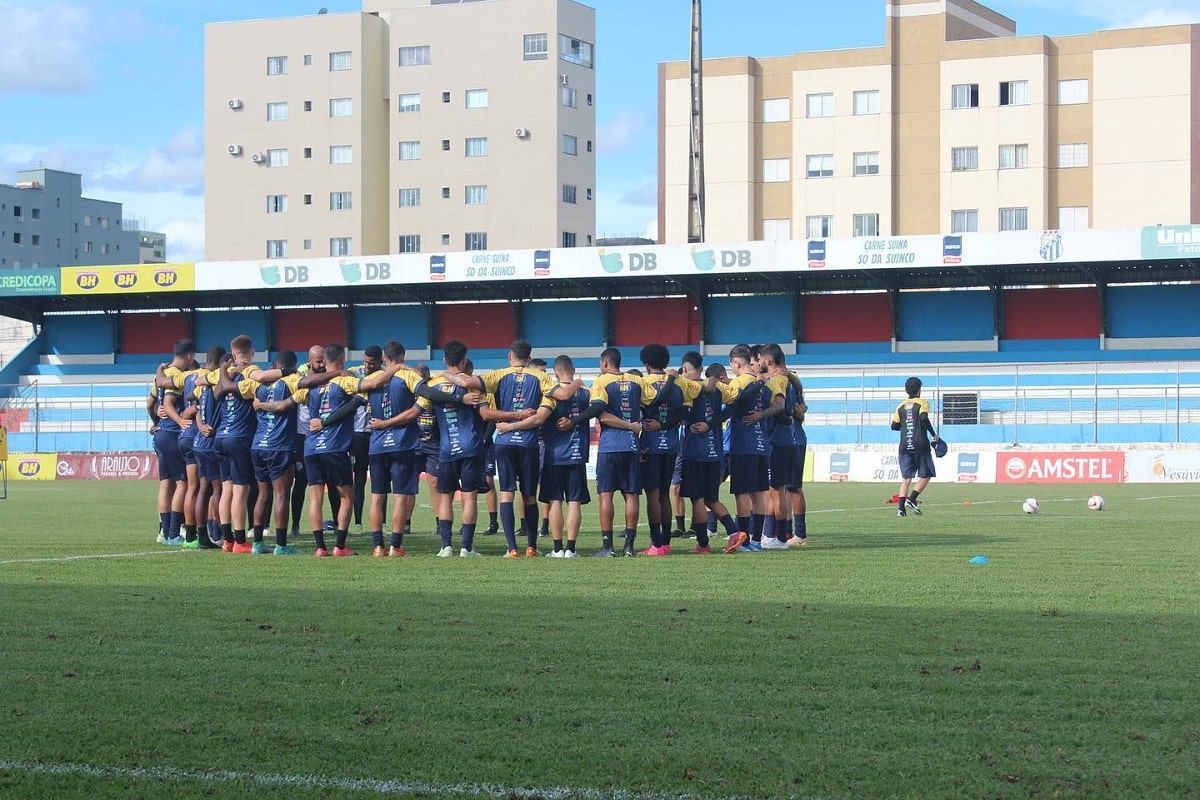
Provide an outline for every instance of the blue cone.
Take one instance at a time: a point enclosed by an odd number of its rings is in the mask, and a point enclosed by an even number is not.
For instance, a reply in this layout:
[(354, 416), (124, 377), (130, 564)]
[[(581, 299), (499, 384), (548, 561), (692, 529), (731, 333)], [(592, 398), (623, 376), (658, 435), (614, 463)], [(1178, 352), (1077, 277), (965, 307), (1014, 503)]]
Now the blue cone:
[(970, 558), (968, 563), (973, 564), (989, 564), (989, 559), (982, 555), (977, 555), (971, 558)]

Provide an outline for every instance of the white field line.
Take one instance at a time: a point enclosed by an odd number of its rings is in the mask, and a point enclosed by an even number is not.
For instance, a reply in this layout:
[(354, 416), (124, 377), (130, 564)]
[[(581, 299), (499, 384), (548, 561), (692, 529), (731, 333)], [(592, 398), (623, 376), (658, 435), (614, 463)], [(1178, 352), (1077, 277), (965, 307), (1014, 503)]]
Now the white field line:
[(93, 554), (52, 557), (44, 557), (20, 559), (0, 560), (0, 565), (46, 563), (67, 562), (88, 560), (105, 559), (133, 558), (150, 556), (171, 555), (177, 555), (185, 551), (182, 547), (169, 550), (165, 550), (106, 554)]
[(119, 780), (146, 779), (195, 782), (217, 785), (228, 784), (249, 784), (265, 788), (293, 788), (340, 794), (354, 792), (385, 796), (418, 794), (436, 796), (561, 800), (700, 800), (705, 796), (695, 794), (635, 792), (623, 790), (558, 787), (534, 788), (465, 783), (443, 784), (413, 781), (326, 777), (308, 775), (266, 774), (218, 770), (192, 770), (167, 767), (126, 768), (67, 763), (60, 764), (0, 759), (0, 771), (47, 775), (85, 776)]

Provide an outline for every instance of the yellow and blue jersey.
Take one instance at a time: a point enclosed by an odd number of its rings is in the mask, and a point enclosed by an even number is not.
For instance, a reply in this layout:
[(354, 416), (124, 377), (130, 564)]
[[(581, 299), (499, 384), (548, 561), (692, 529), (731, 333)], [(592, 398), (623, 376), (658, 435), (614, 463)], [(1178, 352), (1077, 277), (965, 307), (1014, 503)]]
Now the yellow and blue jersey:
[[(549, 396), (558, 383), (545, 372), (527, 367), (509, 367), (491, 371), (481, 376), (485, 392), (491, 396), (491, 405), (498, 411), (519, 412), (529, 408), (537, 409), (542, 406), (554, 408), (554, 400)], [(536, 430), (525, 430), (505, 433), (496, 435), (496, 444), (532, 448), (538, 446), (538, 434)]]
[(922, 453), (931, 451), (927, 432), (929, 425), (928, 419), (929, 405), (925, 399), (919, 397), (907, 399), (899, 404), (892, 417), (892, 427), (899, 426), (900, 436), (899, 449), (900, 453)]
[[(420, 397), (418, 404), (422, 409), (432, 410), (435, 414), (439, 439), (438, 460), (446, 462), (484, 456), (485, 423), (476, 408), (463, 403), (441, 404)], [(442, 375), (437, 375), (428, 382), (429, 387), (462, 397), (468, 392), (464, 389), (455, 385)]]
[(750, 374), (737, 375), (728, 384), (737, 391), (737, 398), (731, 404), (729, 455), (767, 455), (767, 431), (762, 419), (751, 425), (743, 424), (742, 417), (756, 411), (762, 411), (769, 407), (771, 398), (770, 389)]
[[(251, 401), (242, 397), (237, 391), (226, 395), (218, 400), (220, 404), (220, 423), (216, 427), (215, 439), (233, 438), (251, 438), (254, 434), (256, 426), (256, 416)], [(235, 383), (243, 381), (246, 374), (257, 368), (253, 365), (247, 365), (241, 369), (231, 366), (227, 368)], [(208, 376), (209, 385), (216, 385), (220, 379), (220, 370), (212, 370)]]
[[(167, 389), (160, 387), (155, 387), (155, 413), (164, 406), (166, 397), (170, 395), (176, 398), (176, 412), (182, 412), (183, 406), (179, 401), (186, 377), (187, 372), (171, 364), (164, 370), (164, 374), (173, 381), (173, 388)], [(180, 432), (181, 428), (174, 420), (168, 416), (159, 418), (158, 425), (159, 431), (168, 432)]]
[(676, 455), (679, 451), (680, 438), (678, 425), (667, 427), (667, 421), (680, 407), (691, 404), (691, 399), (686, 398), (680, 382), (687, 379), (677, 378), (673, 382), (668, 380), (668, 376), (663, 373), (646, 376), (645, 381), (654, 388), (656, 394), (663, 397), (652, 418), (662, 426), (660, 430), (643, 432), (640, 442), (640, 449), (652, 455)]
[[(252, 441), (251, 449), (263, 451), (284, 451), (291, 452), (294, 448), (296, 434), (296, 408), (292, 407), (286, 411), (280, 412), (255, 411), (256, 426)], [(244, 379), (238, 383), (238, 392), (242, 399), (247, 401), (276, 402), (287, 399), (295, 393), (301, 376), (294, 374), (268, 383), (264, 383), (250, 379)]]
[(589, 408), (591, 395), (587, 389), (581, 387), (570, 400), (554, 400), (554, 408), (553, 412), (543, 427), (543, 434), (545, 442), (545, 464), (562, 466), (587, 463), (589, 459), (590, 441), (590, 424), (577, 425), (565, 432), (557, 430), (556, 423), (561, 419), (576, 419)]
[[(310, 418), (325, 418), (360, 394), (359, 390), (360, 380), (354, 377), (341, 375), (333, 379), (328, 383), (311, 388), (297, 389), (292, 398), (299, 404), (307, 404)], [(305, 439), (305, 456), (348, 452), (353, 439), (353, 416), (333, 425), (308, 434)]]
[[(642, 408), (651, 404), (658, 395), (653, 385), (641, 377), (627, 373), (617, 374), (603, 373), (596, 378), (590, 390), (592, 404), (602, 403), (608, 412), (627, 422), (640, 422), (642, 418)], [(633, 432), (602, 425), (597, 453), (639, 452), (639, 442)]]
[[(417, 402), (416, 390), (423, 380), (419, 374), (404, 367), (399, 370), (385, 385), (367, 395), (370, 419), (386, 420), (412, 409)], [(369, 455), (417, 450), (419, 443), (419, 425), (415, 422), (400, 426), (393, 426), (371, 431)]]

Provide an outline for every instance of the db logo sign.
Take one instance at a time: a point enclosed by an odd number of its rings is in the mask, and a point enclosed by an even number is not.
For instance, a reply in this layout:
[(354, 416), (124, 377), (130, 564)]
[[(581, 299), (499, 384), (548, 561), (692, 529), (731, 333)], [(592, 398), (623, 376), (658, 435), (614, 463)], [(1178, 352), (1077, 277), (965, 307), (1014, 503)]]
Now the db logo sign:
[(29, 478), (35, 477), (41, 472), (41, 461), (34, 459), (23, 459), (18, 462), (17, 469), (18, 473), (24, 477)]

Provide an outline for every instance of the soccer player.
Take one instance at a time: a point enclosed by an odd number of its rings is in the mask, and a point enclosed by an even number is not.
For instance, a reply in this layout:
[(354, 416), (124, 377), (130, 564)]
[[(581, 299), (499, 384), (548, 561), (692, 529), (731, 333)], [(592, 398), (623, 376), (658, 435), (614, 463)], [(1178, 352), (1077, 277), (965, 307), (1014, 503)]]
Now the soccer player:
[[(418, 449), (423, 459), (422, 468), (426, 483), (429, 489), (431, 507), (436, 510), (438, 506), (437, 480), (438, 466), (438, 454), (440, 447), (440, 435), (437, 425), (437, 416), (431, 404), (428, 409), (419, 404), (420, 412), (418, 419), (419, 443)], [(428, 366), (421, 364), (414, 369), (426, 382), (432, 377)]]
[[(685, 525), (685, 509), (684, 496), (682, 492), (682, 432), (681, 430), (680, 451), (676, 458), (675, 464), (671, 479), (671, 500), (675, 523), (675, 528), (672, 534), (672, 538), (683, 538), (687, 536)], [(701, 354), (696, 351), (689, 351), (684, 354), (679, 374), (689, 380), (700, 381), (705, 377), (703, 369), (703, 360)]]
[(670, 358), (668, 349), (660, 343), (651, 343), (642, 348), (640, 355), (646, 371), (646, 380), (660, 399), (656, 414), (643, 420), (643, 431), (638, 444), (643, 455), (642, 470), (643, 484), (647, 497), (647, 512), (652, 546), (642, 552), (649, 557), (670, 555), (671, 528), (671, 512), (670, 487), (676, 461), (679, 456), (679, 426), (687, 412), (684, 393), (674, 380), (669, 380), (666, 371)]
[[(184, 408), (182, 416), (190, 423), (181, 432), (179, 442), (186, 469), (186, 486), (183, 509), (184, 519), (184, 546), (191, 549), (216, 549), (206, 533), (198, 536), (198, 524), (206, 519), (206, 515), (198, 514), (197, 496), (200, 492), (201, 475), (194, 447), (199, 428), (197, 421), (198, 408), (195, 393), (197, 383), (205, 378), (209, 370), (198, 366), (193, 360), (193, 368), (185, 375), (181, 398)], [(223, 355), (224, 349), (220, 348)]]
[(722, 425), (733, 409), (722, 401), (735, 401), (739, 391), (728, 385), (724, 369), (719, 365), (711, 365), (705, 374), (710, 386), (719, 389), (714, 392), (699, 392), (688, 389), (690, 382), (683, 385), (689, 402), (681, 446), (682, 470), (681, 494), (692, 502), (691, 530), (698, 542), (694, 552), (698, 554), (711, 553), (708, 517), (712, 516), (715, 524), (718, 520), (725, 529), (733, 552), (747, 540), (747, 534), (739, 531), (734, 519), (720, 499), (725, 448)]
[(213, 385), (209, 376), (227, 368), (231, 362), (231, 357), (221, 345), (215, 345), (207, 351), (204, 373), (196, 380), (192, 395), (196, 408), (195, 426), (198, 430), (192, 447), (197, 461), (200, 482), (196, 499), (195, 516), (198, 525), (203, 519), (209, 542), (221, 550), (222, 537), (219, 518), (219, 509), (222, 490), (221, 465), (214, 436), (220, 421), (220, 403), (212, 391)]
[(454, 395), (456, 402), (445, 403), (422, 397), (419, 404), (435, 411), (439, 436), (436, 513), (441, 546), (437, 557), (452, 557), (453, 499), (455, 492), (461, 491), (462, 517), (460, 557), (473, 557), (481, 555), (472, 548), (477, 518), (477, 492), (483, 482), (484, 422), (474, 406), (467, 401), (467, 391), (459, 383), (465, 380), (464, 368), (468, 353), (465, 344), (458, 340), (451, 340), (444, 346), (444, 361), (448, 372), (432, 377), (429, 386)]
[[(546, 461), (541, 473), (539, 502), (546, 504), (553, 549), (550, 558), (577, 558), (577, 540), (581, 524), (582, 506), (590, 502), (586, 469), (590, 446), (589, 426), (573, 424), (590, 408), (590, 393), (575, 381), (575, 370), (572, 358), (561, 354), (554, 362), (554, 372), (563, 391), (573, 393), (568, 400), (552, 399), (553, 409), (543, 404), (535, 417), (516, 423), (500, 423), (497, 430), (504, 433), (537, 427), (544, 432)], [(566, 547), (562, 544), (565, 527)]]
[[(929, 403), (921, 398), (922, 382), (918, 377), (909, 377), (905, 383), (907, 399), (899, 404), (891, 419), (891, 429), (900, 433), (898, 460), (902, 479), (899, 494), (900, 501), (897, 516), (904, 517), (909, 510), (918, 515), (922, 513), (917, 498), (936, 474), (931, 451), (931, 442), (936, 443), (939, 439), (929, 419)], [(916, 485), (912, 486), (913, 477), (917, 478)]]
[[(351, 449), (354, 483), (354, 507), (353, 518), (357, 533), (362, 534), (362, 520), (366, 495), (366, 485), (369, 472), (371, 432), (368, 407), (360, 406), (354, 418), (354, 433)], [(352, 374), (361, 379), (380, 371), (383, 353), (380, 346), (373, 344), (366, 347), (364, 351), (363, 363), (352, 370)]]
[(774, 342), (760, 347), (759, 360), (771, 398), (771, 405), (762, 412), (762, 418), (768, 420), (767, 431), (769, 446), (769, 477), (770, 507), (774, 515), (774, 525), (769, 534), (764, 533), (761, 542), (763, 549), (787, 549), (790, 535), (792, 504), (789, 487), (799, 482), (802, 465), (797, 455), (792, 416), (796, 401), (795, 389), (789, 378), (782, 349)]
[(621, 371), (621, 351), (611, 347), (601, 353), (601, 373), (590, 388), (590, 405), (588, 411), (573, 420), (572, 425), (580, 425), (608, 411), (608, 422), (602, 419), (597, 458), (597, 491), (600, 497), (599, 512), (602, 540), (601, 549), (592, 557), (613, 557), (614, 493), (621, 492), (625, 503), (625, 520), (623, 556), (635, 557), (634, 542), (639, 516), (639, 497), (642, 487), (638, 438), (641, 434), (643, 407), (652, 412), (657, 395), (651, 384), (633, 373)]
[(793, 536), (788, 541), (789, 547), (805, 546), (807, 542), (806, 517), (806, 500), (803, 489), (803, 475), (807, 452), (807, 436), (803, 426), (807, 410), (807, 406), (804, 400), (803, 387), (798, 377), (792, 373), (793, 383), (796, 393), (796, 403), (792, 412), (794, 423), (792, 428), (798, 459), (798, 473), (795, 484), (788, 486), (792, 499), (793, 527)]
[[(299, 551), (287, 543), (290, 490), (294, 476), (293, 456), (296, 435), (294, 406), (280, 412), (263, 411), (260, 405), (278, 402), (291, 397), (298, 388), (297, 359), (295, 351), (283, 350), (278, 354), (271, 371), (257, 370), (258, 376), (268, 378), (267, 383), (247, 377), (235, 382), (229, 373), (223, 373), (215, 391), (220, 397), (235, 391), (244, 400), (250, 401), (256, 412), (256, 425), (251, 446), (251, 463), (258, 489), (258, 494), (253, 510), (252, 554), (297, 555)], [(275, 545), (269, 549), (264, 541), (264, 530), (267, 523), (269, 501), (272, 507), (275, 525)], [(269, 380), (274, 373), (280, 375), (276, 380)]]
[[(539, 531), (539, 538), (544, 538), (550, 535), (549, 520), (549, 504), (539, 501), (541, 515), (541, 527)], [(539, 476), (541, 475), (545, 464), (545, 440), (543, 429), (539, 426), (538, 432), (539, 466)], [(547, 362), (540, 358), (532, 358), (529, 363), (530, 368), (543, 372), (547, 372)]]
[[(236, 553), (252, 553), (252, 545), (246, 541), (249, 489), (255, 482), (250, 450), (256, 422), (253, 404), (232, 392), (218, 398), (221, 405), (220, 421), (215, 434), (216, 449), (221, 465), (222, 490), (219, 512), (224, 551)], [(257, 369), (252, 363), (255, 352), (251, 338), (241, 334), (231, 341), (232, 364), (224, 371), (236, 382), (245, 378), (248, 372)], [(208, 375), (209, 384), (216, 386), (224, 374), (219, 371)]]
[(768, 464), (766, 431), (762, 421), (763, 412), (770, 407), (771, 401), (768, 388), (760, 382), (757, 370), (752, 364), (750, 347), (740, 343), (730, 350), (730, 366), (735, 376), (730, 383), (737, 392), (737, 398), (731, 404), (729, 464), (730, 488), (735, 497), (738, 531), (750, 534), (750, 542), (741, 542), (742, 537), (732, 537), (726, 547), (727, 554), (744, 548), (748, 551), (761, 550), (761, 536), (766, 513), (766, 492), (768, 488)]
[(186, 468), (179, 445), (179, 435), (188, 422), (179, 415), (183, 411), (181, 393), (186, 373), (191, 369), (196, 347), (191, 339), (180, 339), (174, 344), (172, 361), (159, 367), (155, 377), (155, 402), (152, 417), (156, 422), (154, 433), (154, 448), (158, 457), (159, 473), (158, 509), (161, 529), (161, 543), (171, 546), (183, 546), (184, 538), (179, 534), (183, 523), (183, 504), (186, 491)]

